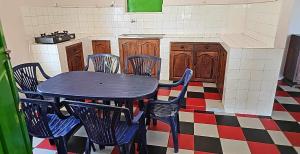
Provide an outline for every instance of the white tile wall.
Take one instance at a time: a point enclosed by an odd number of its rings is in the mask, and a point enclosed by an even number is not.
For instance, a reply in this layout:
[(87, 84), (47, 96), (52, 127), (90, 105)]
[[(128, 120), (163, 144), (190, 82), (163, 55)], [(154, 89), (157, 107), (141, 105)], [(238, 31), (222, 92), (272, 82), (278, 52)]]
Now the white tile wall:
[(280, 68), (281, 60), (280, 58), (283, 56), (283, 49), (233, 49), (228, 51), (228, 64), (226, 68), (225, 84), (225, 88), (223, 98), (224, 107), (226, 112), (241, 113), (255, 114), (264, 115), (270, 116), (272, 111), (273, 102), (274, 100), (277, 82), (278, 77)]
[[(29, 38), (33, 38), (33, 36), (37, 36), (42, 33), (49, 33), (58, 30), (68, 30), (79, 35), (108, 34), (113, 34), (117, 35), (125, 33), (153, 33), (176, 34), (208, 34), (213, 35), (225, 33), (242, 33), (244, 29), (244, 22), (241, 22), (245, 19), (246, 11), (246, 5), (199, 5), (195, 6), (164, 6), (163, 13), (141, 14), (125, 13), (124, 7), (104, 8), (68, 8), (46, 7), (23, 7), (22, 10), (23, 18), (26, 31)], [(133, 23), (129, 22), (132, 20), (137, 21)]]
[(252, 37), (269, 45), (274, 46), (274, 43), (278, 25), (280, 12), (281, 10), (281, 6), (282, 0), (277, 0), (279, 1), (272, 2), (260, 3), (256, 3), (247, 5), (246, 16), (246, 21), (245, 34), (246, 34)]

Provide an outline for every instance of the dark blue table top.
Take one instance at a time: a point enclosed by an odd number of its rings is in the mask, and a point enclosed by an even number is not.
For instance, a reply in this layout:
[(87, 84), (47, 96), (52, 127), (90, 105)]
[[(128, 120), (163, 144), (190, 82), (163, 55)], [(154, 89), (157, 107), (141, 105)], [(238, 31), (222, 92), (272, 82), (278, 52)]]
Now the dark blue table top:
[(158, 86), (158, 80), (154, 78), (142, 76), (119, 74), (110, 74), (98, 72), (66, 72), (68, 73), (63, 73), (49, 79), (39, 84), (37, 89), (42, 95), (56, 97), (60, 97), (76, 99), (86, 99), (109, 100), (131, 100), (148, 98), (153, 96)]

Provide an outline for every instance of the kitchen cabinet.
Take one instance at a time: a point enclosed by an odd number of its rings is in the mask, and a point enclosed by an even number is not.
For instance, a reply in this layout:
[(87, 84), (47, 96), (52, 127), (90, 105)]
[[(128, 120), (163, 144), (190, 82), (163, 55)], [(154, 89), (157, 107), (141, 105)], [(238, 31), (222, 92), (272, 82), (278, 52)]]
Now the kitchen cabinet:
[(216, 83), (218, 90), (221, 95), (223, 94), (224, 84), (225, 74), (226, 68), (227, 54), (226, 50), (222, 47), (220, 48), (219, 59), (219, 69), (216, 81)]
[(170, 63), (170, 80), (178, 80), (183, 75), (185, 68), (191, 68), (194, 72), (192, 79), (192, 81), (215, 82), (218, 74), (219, 56), (220, 45), (217, 43), (207, 43), (193, 42), (195, 43), (189, 42), (171, 42)]
[[(127, 59), (127, 57), (137, 55), (147, 55), (159, 57), (160, 49), (160, 40), (158, 39), (152, 39), (144, 38), (146, 39), (132, 38), (120, 38), (119, 41), (119, 47), (120, 61), (121, 71), (124, 72), (125, 66), (125, 62)], [(131, 71), (132, 73), (132, 69), (130, 66), (128, 70), (130, 74)], [(153, 70), (154, 76), (157, 75), (155, 74), (156, 70)]]
[(284, 73), (285, 81), (291, 85), (299, 85), (300, 83), (300, 35), (291, 35), (288, 51), (287, 57), (286, 60)]
[(82, 43), (77, 43), (66, 47), (67, 60), (69, 71), (80, 71), (84, 70), (84, 63), (83, 48)]
[(94, 54), (110, 54), (111, 52), (111, 45), (110, 40), (92, 40), (93, 55)]

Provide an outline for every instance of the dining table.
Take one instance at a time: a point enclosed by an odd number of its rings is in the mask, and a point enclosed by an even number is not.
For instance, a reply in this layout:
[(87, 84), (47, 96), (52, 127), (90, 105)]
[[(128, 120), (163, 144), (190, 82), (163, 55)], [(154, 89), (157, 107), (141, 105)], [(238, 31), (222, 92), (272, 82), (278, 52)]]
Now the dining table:
[[(41, 95), (46, 96), (53, 97), (55, 102), (56, 103), (60, 103), (60, 98), (80, 100), (91, 99), (91, 100), (116, 101), (130, 103), (132, 103), (137, 100), (141, 100), (149, 98), (152, 98), (156, 95), (159, 82), (156, 78), (145, 76), (134, 75), (126, 74), (112, 74), (99, 72), (77, 71), (67, 72), (59, 74), (43, 82), (38, 85), (37, 90)], [(142, 124), (145, 125), (145, 119), (143, 118)], [(147, 127), (143, 126), (145, 131), (146, 133), (146, 128)], [(134, 111), (130, 111), (131, 113)]]

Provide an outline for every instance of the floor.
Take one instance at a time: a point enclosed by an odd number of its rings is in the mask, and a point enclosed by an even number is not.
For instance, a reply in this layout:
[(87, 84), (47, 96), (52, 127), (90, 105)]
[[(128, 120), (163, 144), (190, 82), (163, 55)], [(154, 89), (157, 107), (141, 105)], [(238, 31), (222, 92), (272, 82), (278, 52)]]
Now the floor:
[[(206, 154), (211, 153), (244, 154), (248, 153), (261, 154), (273, 154), (280, 153), (287, 154), (300, 153), (300, 89), (296, 89), (288, 86), (284, 83), (279, 81), (277, 90), (275, 103), (272, 117), (268, 117), (236, 114), (227, 114), (222, 112), (223, 108), (220, 100), (221, 98), (217, 91), (215, 84), (194, 82), (189, 85), (185, 101), (185, 109), (180, 111), (180, 120), (181, 132), (179, 139), (180, 154)], [(164, 123), (158, 122), (158, 126), (148, 126), (147, 136), (148, 148), (150, 154), (158, 154), (173, 153), (173, 148), (172, 137), (170, 134), (170, 127)], [(84, 149), (86, 133), (82, 127), (70, 140), (68, 144), (68, 150), (72, 153), (83, 153)], [(34, 138), (33, 151), (36, 154), (41, 154), (45, 153), (49, 154), (56, 153), (56, 147), (49, 144), (48, 140)], [(159, 89), (159, 99), (166, 100), (171, 99), (177, 96), (181, 87), (170, 89)], [(94, 153), (101, 153), (105, 154), (114, 153), (119, 153), (112, 147), (106, 147), (106, 149), (101, 151), (99, 149)]]

